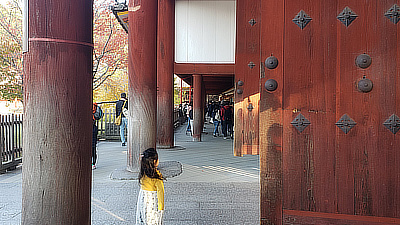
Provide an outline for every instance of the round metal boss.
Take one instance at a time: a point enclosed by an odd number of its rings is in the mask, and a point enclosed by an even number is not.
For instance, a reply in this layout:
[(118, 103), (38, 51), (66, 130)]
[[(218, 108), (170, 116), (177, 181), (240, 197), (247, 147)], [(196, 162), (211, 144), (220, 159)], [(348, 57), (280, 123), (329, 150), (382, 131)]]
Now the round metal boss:
[(264, 86), (267, 91), (275, 91), (277, 89), (278, 85), (277, 81), (273, 79), (270, 79), (266, 81), (264, 85)]
[(371, 91), (373, 87), (373, 84), (371, 80), (366, 78), (362, 79), (358, 82), (358, 90), (362, 92), (366, 93)]
[(272, 56), (268, 57), (265, 61), (265, 67), (269, 69), (275, 69), (278, 65), (278, 60), (275, 56)]
[(237, 91), (237, 94), (242, 94), (243, 92), (243, 90), (241, 89), (237, 89), (236, 93)]
[(356, 61), (356, 65), (359, 67), (364, 69), (369, 67), (371, 65), (372, 61), (371, 57), (369, 55), (365, 54), (360, 54), (362, 55), (357, 56)]
[(239, 86), (243, 86), (244, 84), (244, 82), (240, 80), (237, 82), (238, 87)]

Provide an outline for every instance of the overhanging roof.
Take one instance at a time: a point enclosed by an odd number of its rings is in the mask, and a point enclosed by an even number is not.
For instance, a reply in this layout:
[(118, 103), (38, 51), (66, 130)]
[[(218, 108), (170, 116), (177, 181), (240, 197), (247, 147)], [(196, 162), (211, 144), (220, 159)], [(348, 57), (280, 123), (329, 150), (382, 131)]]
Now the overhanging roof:
[(175, 63), (174, 68), (174, 73), (190, 85), (193, 86), (193, 82), (192, 75), (197, 74), (202, 75), (203, 79), (204, 86), (207, 94), (219, 94), (230, 89), (234, 86), (234, 64), (214, 64), (192, 63)]
[(121, 3), (111, 6), (111, 9), (113, 13), (125, 31), (128, 33), (128, 7), (126, 4)]
[[(193, 86), (193, 80), (192, 75), (197, 74), (202, 75), (204, 84), (205, 90), (207, 94), (220, 94), (234, 87), (234, 64), (221, 64), (199, 63), (175, 63), (174, 68), (174, 73), (190, 85)], [(111, 10), (125, 31), (128, 33), (128, 6), (122, 3), (111, 6)]]

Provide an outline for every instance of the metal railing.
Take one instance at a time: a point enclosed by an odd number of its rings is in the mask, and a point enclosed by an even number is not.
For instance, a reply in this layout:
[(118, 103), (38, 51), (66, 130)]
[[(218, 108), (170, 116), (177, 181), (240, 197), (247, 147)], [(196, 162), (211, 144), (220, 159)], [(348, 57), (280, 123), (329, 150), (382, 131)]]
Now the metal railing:
[[(18, 164), (22, 162), (22, 143), (23, 121), (23, 117), (21, 113), (16, 115), (12, 114), (10, 115), (0, 115), (0, 149), (1, 155), (0, 160), (0, 173), (15, 169)], [(115, 125), (115, 109), (103, 109), (104, 115), (102, 119), (96, 121), (98, 128), (98, 138), (105, 140), (118, 140), (120, 137), (120, 130), (119, 126)], [(173, 114), (174, 126), (176, 129), (181, 123), (183, 118), (179, 118), (179, 111), (175, 109)]]
[(0, 169), (0, 173), (4, 173), (8, 170), (14, 170), (18, 164), (22, 162), (22, 125), (23, 127), (22, 119), (22, 114), (16, 115), (13, 114), (9, 115), (0, 115), (0, 150), (1, 154), (0, 161), (1, 159)]
[[(108, 109), (103, 109), (104, 116), (99, 120), (95, 122), (98, 128), (98, 137), (99, 139), (110, 140), (118, 140), (120, 137), (120, 130), (119, 126), (115, 125), (116, 113), (114, 108)], [(174, 128), (175, 128), (179, 126), (182, 120), (182, 119), (179, 118), (179, 110), (175, 109), (174, 110), (173, 114)], [(127, 134), (127, 132), (124, 133)]]
[[(116, 113), (114, 108), (112, 109), (103, 109), (104, 116), (99, 120), (95, 121), (98, 128), (98, 137), (99, 139), (112, 140), (116, 140), (120, 138), (120, 127), (116, 125), (115, 126)], [(125, 134), (127, 133), (126, 131)]]

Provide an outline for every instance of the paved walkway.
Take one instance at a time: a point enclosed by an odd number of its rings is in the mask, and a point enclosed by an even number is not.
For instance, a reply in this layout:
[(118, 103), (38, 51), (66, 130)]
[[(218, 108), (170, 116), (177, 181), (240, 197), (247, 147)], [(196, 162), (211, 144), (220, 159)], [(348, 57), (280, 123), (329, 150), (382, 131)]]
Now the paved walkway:
[[(196, 224), (200, 225), (235, 224), (259, 224), (259, 156), (234, 157), (232, 153), (232, 139), (225, 140), (221, 137), (213, 138), (212, 133), (212, 125), (206, 125), (206, 132), (203, 136), (203, 142), (193, 142), (191, 137), (185, 135), (185, 125), (175, 131), (175, 144), (181, 147), (174, 150), (158, 149), (161, 164), (171, 161), (177, 161), (183, 165), (182, 173), (165, 181), (166, 200), (165, 225), (189, 225)], [(126, 166), (126, 147), (121, 147), (119, 142), (98, 142), (98, 160), (97, 169), (93, 171), (92, 194), (92, 224), (96, 225), (125, 224), (134, 224), (136, 208), (136, 200), (139, 187), (136, 180), (116, 180), (110, 179), (110, 175)], [(21, 214), (21, 168), (0, 176), (0, 224), (20, 224)]]

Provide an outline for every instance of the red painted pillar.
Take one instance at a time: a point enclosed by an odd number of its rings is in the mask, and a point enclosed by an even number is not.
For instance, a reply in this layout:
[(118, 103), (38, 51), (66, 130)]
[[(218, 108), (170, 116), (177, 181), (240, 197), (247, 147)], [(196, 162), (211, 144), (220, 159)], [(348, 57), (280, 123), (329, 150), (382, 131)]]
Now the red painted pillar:
[(180, 104), (182, 104), (182, 94), (183, 96), (182, 89), (182, 82), (183, 84), (182, 79), (180, 79)]
[(127, 170), (132, 171), (138, 171), (139, 167), (139, 157), (141, 152), (151, 147), (156, 148), (156, 135), (157, 131), (156, 114), (157, 110), (156, 87), (157, 78), (156, 61), (157, 63), (156, 50), (157, 18), (157, 0), (144, 0), (142, 1), (137, 0), (133, 1), (129, 1), (129, 7), (128, 17), (130, 22), (128, 40), (129, 46), (128, 55), (129, 93), (129, 111), (130, 115), (128, 125), (128, 149)]
[(189, 103), (192, 102), (191, 95), (192, 97), (192, 86), (190, 86), (189, 89)]
[(202, 102), (201, 106), (202, 118), (201, 116), (202, 122), (202, 126), (201, 126), (202, 128), (201, 130), (202, 132), (205, 124), (205, 112), (206, 106), (205, 108), (206, 104), (205, 106), (206, 98), (206, 94), (204, 82), (202, 82), (202, 97), (201, 102)]
[(29, 0), (29, 18), (29, 46), (28, 51), (24, 56), (24, 121), (23, 144), (24, 148), (22, 182), (22, 224), (90, 224), (91, 202), (91, 173), (92, 105), (92, 0), (55, 0), (51, 1)]
[(202, 123), (202, 119), (203, 115), (202, 110), (202, 103), (203, 105), (202, 98), (202, 75), (198, 75), (197, 74), (193, 75), (193, 87), (194, 85), (193, 95), (193, 141), (201, 141)]
[(174, 97), (174, 54), (175, 6), (175, 0), (159, 0), (158, 11), (158, 22), (157, 45), (157, 84), (158, 88), (157, 99), (157, 113), (158, 117), (157, 122), (157, 147), (166, 148), (170, 148), (174, 146), (174, 118), (173, 113), (174, 107), (173, 103)]

